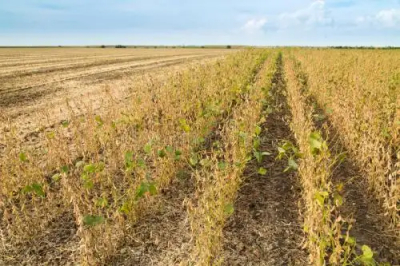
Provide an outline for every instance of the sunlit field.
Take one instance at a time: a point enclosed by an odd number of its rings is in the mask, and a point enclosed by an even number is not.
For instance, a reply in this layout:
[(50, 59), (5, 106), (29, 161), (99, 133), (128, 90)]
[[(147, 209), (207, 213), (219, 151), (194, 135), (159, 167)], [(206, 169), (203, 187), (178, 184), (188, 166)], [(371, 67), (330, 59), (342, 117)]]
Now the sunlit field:
[(250, 48), (118, 48), (0, 48), (0, 265), (356, 265), (400, 265), (400, 51), (372, 49)]

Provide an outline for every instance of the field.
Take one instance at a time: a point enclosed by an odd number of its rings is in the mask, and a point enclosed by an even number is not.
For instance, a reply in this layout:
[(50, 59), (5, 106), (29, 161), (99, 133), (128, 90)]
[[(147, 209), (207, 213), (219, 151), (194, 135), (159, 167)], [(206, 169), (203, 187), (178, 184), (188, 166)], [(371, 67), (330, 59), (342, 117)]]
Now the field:
[[(228, 50), (206, 49), (112, 49), (60, 48), (56, 49), (48, 48), (26, 48), (22, 49), (0, 49), (0, 56), (0, 96), (0, 118), (11, 119), (20, 126), (21, 136), (25, 136), (44, 124), (60, 122), (68, 113), (66, 107), (66, 100), (70, 102), (76, 115), (82, 113), (82, 104), (87, 103), (96, 111), (104, 104), (104, 96), (108, 101), (107, 91), (111, 91), (115, 100), (122, 101), (137, 87), (141, 86), (143, 82), (153, 82), (152, 79), (156, 79), (159, 83), (168, 73), (173, 72), (190, 62), (206, 61), (228, 52)], [(76, 99), (80, 100), (78, 105)]]
[(243, 49), (47, 48), (5, 48), (0, 51), (0, 265), (354, 265), (400, 265), (400, 52), (396, 50), (347, 50), (292, 48), (272, 49)]

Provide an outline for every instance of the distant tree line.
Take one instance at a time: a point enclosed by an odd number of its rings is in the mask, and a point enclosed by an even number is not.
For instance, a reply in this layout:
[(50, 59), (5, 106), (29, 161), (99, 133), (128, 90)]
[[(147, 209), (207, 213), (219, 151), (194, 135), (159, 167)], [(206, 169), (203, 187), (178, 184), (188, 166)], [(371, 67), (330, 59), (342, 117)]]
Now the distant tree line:
[[(223, 48), (223, 46), (185, 46), (186, 45), (178, 46), (147, 46), (143, 45), (145, 46), (129, 46), (129, 48), (155, 48), (153, 49), (162, 48), (174, 48), (172, 49), (179, 48), (203, 48), (201, 49), (210, 48)], [(116, 45), (115, 48), (128, 48), (128, 46), (122, 45)], [(232, 49), (232, 46), (230, 45), (226, 45), (225, 48), (228, 49)], [(100, 48), (105, 48), (108, 46), (104, 45), (101, 45)], [(87, 46), (87, 48), (90, 48), (90, 46)]]
[(332, 46), (328, 48), (337, 49), (389, 49), (387, 50), (394, 49), (400, 49), (400, 47), (391, 46), (383, 47), (364, 46)]

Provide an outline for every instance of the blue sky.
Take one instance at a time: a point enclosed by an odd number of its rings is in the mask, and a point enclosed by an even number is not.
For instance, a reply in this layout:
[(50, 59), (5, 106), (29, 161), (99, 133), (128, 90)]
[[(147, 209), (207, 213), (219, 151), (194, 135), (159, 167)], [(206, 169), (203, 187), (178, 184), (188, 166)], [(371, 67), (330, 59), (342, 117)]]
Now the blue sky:
[(75, 45), (106, 44), (191, 45), (218, 44), (271, 45), (349, 45), (400, 46), (400, 0), (283, 0), (279, 1), (259, 0), (203, 0), (199, 1), (183, 0), (149, 0), (143, 1), (123, 0), (0, 0), (0, 45)]

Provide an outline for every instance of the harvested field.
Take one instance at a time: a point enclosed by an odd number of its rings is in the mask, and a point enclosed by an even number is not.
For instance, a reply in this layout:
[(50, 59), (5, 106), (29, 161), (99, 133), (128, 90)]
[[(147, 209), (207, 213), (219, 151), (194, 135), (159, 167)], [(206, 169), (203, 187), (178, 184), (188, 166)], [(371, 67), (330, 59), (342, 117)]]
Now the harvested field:
[(348, 50), (291, 48), (249, 49), (35, 48), (14, 49), (4, 48), (0, 53), (0, 265), (301, 265), (352, 265), (359, 266), (400, 265), (400, 186), (400, 52), (388, 50)]
[(7, 120), (12, 120), (13, 125), (18, 125), (18, 135), (29, 141), (29, 135), (44, 127), (48, 127), (67, 119), (71, 113), (78, 116), (88, 108), (97, 113), (102, 109), (106, 109), (110, 101), (123, 103), (133, 93), (145, 84), (150, 82), (159, 84), (165, 81), (167, 76), (194, 63), (207, 62), (230, 52), (226, 50), (208, 49), (94, 49), (84, 48), (79, 49), (69, 48), (51, 49), (41, 48), (33, 49), (27, 48), (25, 49), (0, 49), (1, 62), (0, 79), (0, 118), (4, 125), (7, 125)]

